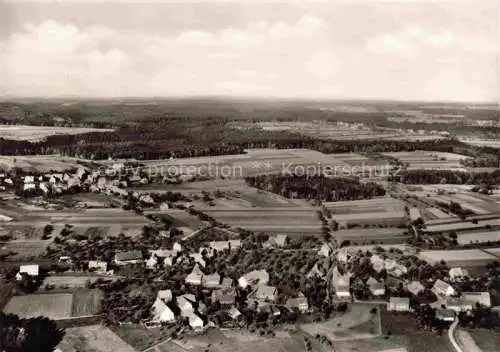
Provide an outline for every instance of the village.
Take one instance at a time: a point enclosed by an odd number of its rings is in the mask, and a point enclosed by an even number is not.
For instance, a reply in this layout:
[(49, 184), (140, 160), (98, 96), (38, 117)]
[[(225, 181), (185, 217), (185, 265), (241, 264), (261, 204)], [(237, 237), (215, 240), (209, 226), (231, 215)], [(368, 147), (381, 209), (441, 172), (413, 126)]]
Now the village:
[[(360, 305), (369, 304), (372, 314), (410, 314), (425, 331), (444, 331), (457, 320), (477, 324), (498, 317), (498, 263), (496, 255), (486, 248), (477, 266), (485, 267), (482, 272), (469, 274), (466, 268), (450, 259), (430, 260), (428, 252), (415, 247), (410, 243), (428, 243), (430, 233), (470, 231), (470, 227), (448, 216), (422, 225), (422, 213), (417, 207), (403, 208), (397, 199), (386, 198), (375, 200), (378, 205), (386, 204), (389, 214), (400, 212), (392, 221), (381, 212), (372, 214), (370, 201), (360, 201), (323, 203), (318, 221), (323, 227), (322, 233), (297, 237), (294, 233), (257, 233), (227, 224), (210, 210), (218, 200), (205, 193), (203, 199), (176, 190), (175, 184), (205, 182), (193, 176), (161, 177), (127, 172), (127, 168), (138, 166), (109, 162), (105, 167), (85, 166), (62, 173), (38, 175), (2, 174), (3, 190), (19, 198), (36, 200), (38, 207), (45, 207), (44, 216), (32, 221), (37, 224), (46, 221), (42, 230), (46, 248), (32, 262), (9, 250), (9, 240), (1, 253), (10, 270), (3, 270), (5, 311), (26, 318), (43, 315), (70, 327), (76, 324), (90, 325), (102, 322), (110, 326), (140, 326), (147, 331), (162, 331), (149, 340), (154, 344), (188, 335), (204, 333), (215, 328), (243, 329), (266, 336), (293, 324), (324, 324), (333, 316), (340, 316)], [(114, 206), (79, 201), (78, 210), (65, 210), (57, 198), (74, 194), (101, 195), (116, 202)], [(343, 219), (344, 214), (335, 215), (342, 206), (366, 207), (368, 216), (349, 217), (347, 221), (358, 222), (363, 228), (358, 230)], [(491, 216), (469, 224), (495, 233), (498, 216)], [(162, 193), (140, 189), (150, 183), (172, 185), (172, 192)], [(119, 228), (109, 237), (115, 222), (131, 225), (126, 235)], [(3, 224), (8, 226), (25, 220), (3, 215)], [(98, 231), (100, 221), (113, 223), (108, 232)], [(390, 240), (383, 242), (390, 232), (381, 232), (380, 225), (391, 228)], [(395, 237), (397, 226), (409, 228)], [(475, 250), (456, 248), (456, 253)], [(359, 244), (351, 243), (359, 237)]]

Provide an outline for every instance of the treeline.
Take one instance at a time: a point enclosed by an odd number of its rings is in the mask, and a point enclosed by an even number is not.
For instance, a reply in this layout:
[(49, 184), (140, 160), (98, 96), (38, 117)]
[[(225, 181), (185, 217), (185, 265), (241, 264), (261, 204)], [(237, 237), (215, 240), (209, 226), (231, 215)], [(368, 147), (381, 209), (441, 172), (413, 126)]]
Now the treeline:
[(21, 352), (25, 351), (34, 352), (42, 352), (53, 351), (62, 340), (64, 334), (64, 330), (58, 328), (55, 322), (45, 317), (40, 317), (28, 319), (20, 319), (17, 315), (0, 313), (0, 350), (7, 352)]
[(479, 173), (445, 170), (407, 170), (402, 172), (397, 176), (390, 177), (389, 181), (396, 181), (408, 184), (459, 184), (482, 185), (496, 185), (500, 184), (500, 170), (496, 170), (492, 172), (477, 172)]
[(245, 180), (248, 185), (260, 189), (272, 192), (288, 198), (312, 199), (326, 201), (343, 201), (361, 199), (368, 199), (373, 197), (386, 195), (384, 188), (377, 184), (373, 183), (362, 183), (355, 179), (343, 178), (328, 178), (321, 175), (315, 175), (311, 176), (305, 175), (276, 175), (263, 175), (248, 177)]
[(241, 129), (228, 126), (229, 119), (214, 117), (196, 118), (180, 117), (155, 117), (144, 119), (139, 123), (118, 128), (109, 132), (93, 132), (75, 135), (61, 135), (49, 136), (45, 140), (36, 142), (0, 139), (0, 153), (4, 155), (13, 155), (58, 154), (96, 160), (111, 158), (130, 158), (142, 160), (224, 155), (244, 153), (245, 148), (306, 148), (325, 153), (374, 153), (423, 150), (441, 152), (458, 153), (474, 157), (488, 155), (497, 155), (498, 151), (492, 148), (471, 146), (454, 139), (449, 139), (418, 141), (370, 140), (324, 140), (285, 131), (265, 131), (257, 128)]

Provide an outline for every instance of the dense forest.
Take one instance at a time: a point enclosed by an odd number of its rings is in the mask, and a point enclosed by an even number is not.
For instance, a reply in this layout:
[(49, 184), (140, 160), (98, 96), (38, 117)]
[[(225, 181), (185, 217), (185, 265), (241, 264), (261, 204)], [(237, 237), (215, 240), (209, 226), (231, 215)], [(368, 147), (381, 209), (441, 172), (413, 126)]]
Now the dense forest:
[(368, 199), (377, 196), (381, 196), (385, 195), (385, 190), (381, 186), (374, 183), (360, 183), (358, 179), (338, 178), (330, 178), (318, 175), (309, 176), (305, 175), (258, 175), (260, 176), (248, 177), (245, 180), (248, 185), (260, 189), (272, 192), (288, 198), (292, 198), (313, 199), (325, 201), (343, 201), (361, 199)]
[(64, 330), (59, 329), (54, 321), (44, 317), (28, 319), (20, 319), (17, 315), (0, 313), (0, 350), (7, 352), (42, 352), (53, 351), (61, 341), (64, 335)]
[(49, 136), (45, 140), (36, 142), (0, 139), (0, 149), (3, 155), (26, 155), (59, 153), (63, 155), (80, 157), (88, 159), (100, 160), (110, 158), (134, 158), (140, 160), (222, 155), (243, 153), (245, 148), (306, 148), (326, 153), (346, 153), (351, 152), (372, 153), (421, 150), (458, 153), (474, 157), (493, 159), (499, 152), (493, 148), (471, 146), (454, 139), (415, 141), (373, 140), (334, 140), (318, 139), (284, 131), (265, 131), (257, 128), (243, 130), (227, 126), (229, 120), (216, 117), (195, 118), (175, 117), (144, 119), (140, 124), (120, 127), (110, 132), (93, 132), (76, 135), (63, 135)]

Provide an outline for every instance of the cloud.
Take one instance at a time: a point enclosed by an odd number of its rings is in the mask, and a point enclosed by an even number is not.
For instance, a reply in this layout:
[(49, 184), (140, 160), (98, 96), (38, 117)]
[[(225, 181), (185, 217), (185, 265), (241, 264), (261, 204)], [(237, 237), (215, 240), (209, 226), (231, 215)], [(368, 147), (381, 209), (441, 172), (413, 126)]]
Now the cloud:
[(480, 30), (486, 21), (479, 16), (469, 20), (479, 28), (472, 31), (458, 21), (454, 23), (441, 23), (440, 16), (433, 17), (422, 12), (419, 16), (395, 18), (399, 8), (391, 7), (390, 16), (379, 9), (361, 18), (347, 16), (347, 12), (337, 15), (336, 11), (311, 11), (298, 5), (296, 10), (287, 7), (288, 14), (270, 13), (258, 8), (249, 11), (236, 11), (229, 22), (226, 12), (212, 22), (191, 12), (183, 26), (160, 26), (162, 19), (153, 26), (140, 26), (146, 19), (134, 18), (138, 28), (105, 21), (66, 21), (67, 15), (57, 17), (48, 14), (40, 20), (26, 18), (0, 39), (0, 95), (33, 96), (49, 96), (72, 95), (109, 97), (114, 96), (225, 95), (343, 98), (420, 99), (444, 98), (451, 99), (482, 98), (486, 100), (496, 98), (496, 78), (498, 45), (488, 29)]

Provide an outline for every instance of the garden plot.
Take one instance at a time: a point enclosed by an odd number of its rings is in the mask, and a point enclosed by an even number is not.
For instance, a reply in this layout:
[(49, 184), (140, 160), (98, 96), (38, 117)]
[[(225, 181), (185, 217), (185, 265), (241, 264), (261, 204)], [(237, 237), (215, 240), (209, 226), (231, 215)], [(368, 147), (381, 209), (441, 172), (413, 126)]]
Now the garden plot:
[(87, 351), (98, 352), (108, 352), (112, 351), (121, 352), (134, 352), (135, 350), (120, 338), (107, 327), (100, 325), (93, 325), (89, 326), (86, 326), (70, 328), (65, 329), (65, 334), (63, 339), (58, 346), (61, 351), (68, 352), (83, 352)]
[(397, 158), (402, 162), (409, 164), (408, 170), (417, 169), (431, 169), (454, 170), (467, 171), (460, 163), (460, 160), (470, 158), (466, 156), (458, 154), (437, 152), (419, 151), (415, 151), (413, 152), (394, 152), (382, 153), (385, 155)]
[(14, 296), (9, 302), (4, 309), (4, 313), (10, 313), (15, 314), (22, 318), (31, 318), (40, 316), (44, 316), (54, 320), (71, 318), (73, 295), (69, 293), (52, 293), (50, 294), (35, 294), (23, 296)]
[(497, 260), (497, 257), (484, 251), (477, 249), (471, 249), (469, 250), (442, 250), (422, 251), (418, 254), (420, 258), (432, 264), (444, 260), (448, 266), (453, 267), (460, 266), (467, 267), (484, 266), (493, 261)]
[(461, 233), (457, 234), (457, 242), (462, 245), (474, 243), (478, 243), (493, 242), (500, 241), (500, 230), (492, 230), (494, 231), (478, 232), (471, 232)]

